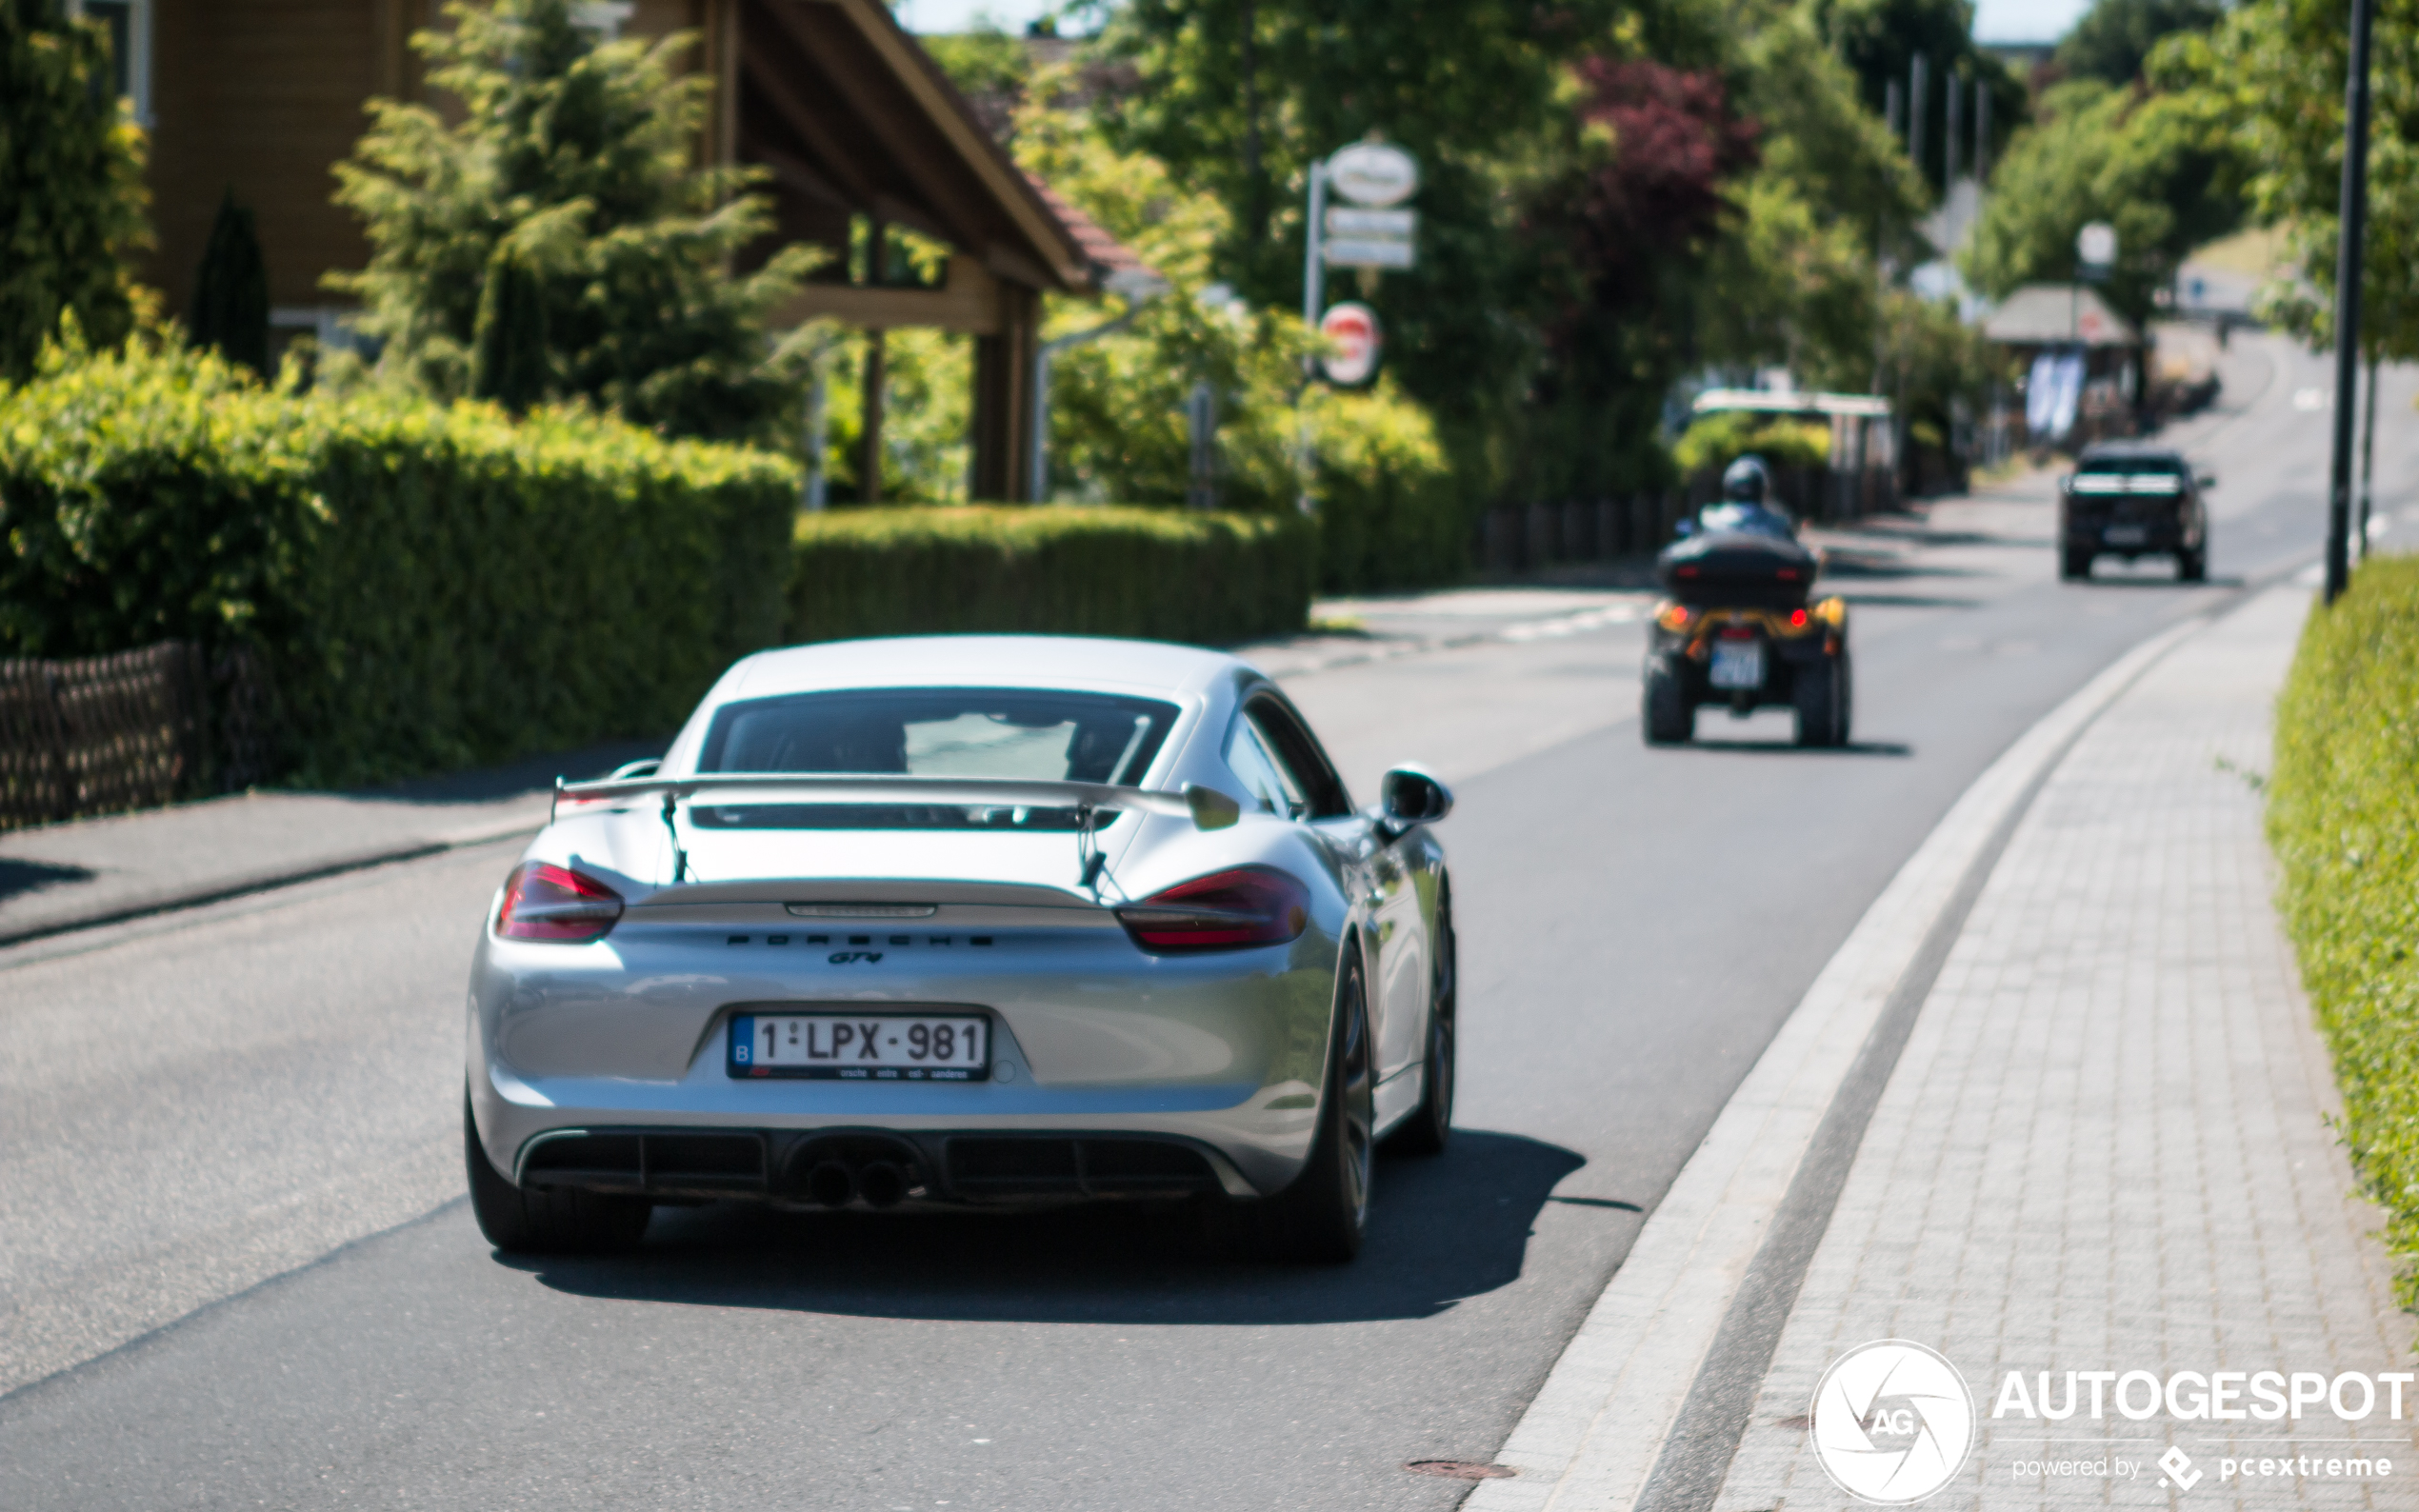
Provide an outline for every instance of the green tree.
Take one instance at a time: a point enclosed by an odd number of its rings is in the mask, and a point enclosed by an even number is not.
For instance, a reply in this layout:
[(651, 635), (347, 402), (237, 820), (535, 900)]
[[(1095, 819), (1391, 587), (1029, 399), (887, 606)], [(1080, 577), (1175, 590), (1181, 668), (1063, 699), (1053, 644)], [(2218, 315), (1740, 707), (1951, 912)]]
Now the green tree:
[(1861, 107), (1855, 74), (1819, 40), (1803, 10), (1780, 10), (1755, 29), (1743, 44), (1743, 107), (1759, 126), (1759, 165), (1732, 193), (1740, 215), (1734, 230), (1716, 244), (1705, 287), (1700, 323), (1707, 357), (1731, 367), (1785, 365), (1809, 387), (1863, 390), (1872, 382), (1883, 292), (1876, 254), (1887, 249), (1905, 264), (1915, 260), (1908, 240), (1924, 198), (1910, 163), (1880, 119)]
[(2138, 322), (2152, 313), (2156, 292), (2170, 286), (2177, 267), (2192, 249), (2231, 229), (2241, 219), (2241, 201), (2227, 189), (2234, 170), (2231, 146), (2211, 97), (2195, 91), (2150, 94), (2083, 79), (2055, 87), (2044, 96), (2038, 121), (2018, 138), (1994, 174), (1992, 193), (1964, 258), (1964, 272), (1975, 288), (2000, 298), (2026, 282), (2067, 282), (2076, 274), (2076, 233), (2089, 221), (2107, 222), (2119, 232), (2119, 262), (2103, 293), (2117, 311)]
[[(433, 89), (453, 98), (452, 109), (380, 100), (351, 161), (338, 165), (339, 199), (362, 216), (373, 251), (368, 269), (330, 279), (364, 301), (360, 328), (384, 342), (382, 370), (440, 397), (470, 392), (477, 370), (479, 311), (499, 266), (529, 287), (496, 298), (514, 333), (544, 328), (549, 379), (563, 397), (582, 397), (668, 434), (721, 439), (788, 440), (802, 388), (794, 343), (773, 348), (766, 320), (814, 266), (810, 249), (788, 247), (750, 272), (731, 272), (750, 244), (772, 229), (756, 170), (692, 167), (712, 81), (676, 67), (695, 36), (600, 43), (575, 24), (568, 0), (454, 0), (446, 8), (450, 29), (416, 33)], [(517, 356), (493, 380), (526, 386), (537, 369)], [(540, 309), (521, 309), (524, 291)]]
[(214, 348), (261, 376), (269, 371), (270, 292), (266, 266), (251, 209), (236, 203), (231, 188), (225, 193), (198, 269), (190, 320), (194, 344)]
[(473, 328), (472, 397), (495, 400), (516, 414), (549, 399), (554, 387), (544, 283), (529, 260), (510, 239), (498, 244), (487, 269)]
[[(2233, 150), (2251, 216), (2259, 225), (2288, 228), (2300, 277), (2268, 292), (2267, 310), (2317, 346), (2331, 346), (2348, 43), (2341, 14), (2316, 0), (2248, 0), (2210, 34), (2176, 37), (2152, 55), (2151, 73), (2171, 88), (2188, 88), (2210, 110)], [(2374, 17), (2369, 216), (2364, 258), (2362, 347), (2371, 360), (2419, 358), (2419, 0), (2379, 0)]]
[(0, 381), (29, 378), (44, 343), (58, 332), (63, 315), (72, 313), (84, 336), (98, 346), (115, 345), (133, 326), (137, 308), (127, 261), (149, 241), (142, 184), (143, 137), (109, 90), (108, 41), (101, 27), (71, 20), (62, 0), (0, 0)]
[(2222, 0), (2095, 0), (2055, 50), (2054, 62), (2066, 74), (2119, 86), (2130, 84), (2140, 77), (2153, 48), (2170, 34), (2208, 31), (2223, 20), (2228, 10)]

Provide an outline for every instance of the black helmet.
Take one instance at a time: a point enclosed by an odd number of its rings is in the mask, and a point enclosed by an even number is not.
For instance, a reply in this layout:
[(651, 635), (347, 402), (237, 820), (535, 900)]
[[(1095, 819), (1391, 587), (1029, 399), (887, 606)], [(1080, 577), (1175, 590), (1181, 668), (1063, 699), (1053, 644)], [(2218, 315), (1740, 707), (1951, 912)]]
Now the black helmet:
[(1722, 479), (1722, 496), (1725, 501), (1763, 506), (1767, 504), (1770, 493), (1770, 481), (1768, 469), (1760, 457), (1749, 453), (1740, 457), (1726, 469)]

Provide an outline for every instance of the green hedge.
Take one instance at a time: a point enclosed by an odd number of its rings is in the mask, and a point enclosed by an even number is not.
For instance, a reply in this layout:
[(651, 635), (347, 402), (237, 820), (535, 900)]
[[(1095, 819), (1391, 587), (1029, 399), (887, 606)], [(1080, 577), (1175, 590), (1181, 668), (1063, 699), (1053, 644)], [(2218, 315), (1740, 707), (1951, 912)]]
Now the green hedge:
[(940, 632), (1035, 632), (1130, 637), (1211, 645), (1302, 629), (1307, 621), (1316, 552), (1311, 527), (1298, 515), (1210, 513), (1169, 508), (1055, 506), (838, 509), (800, 516), (794, 535), (789, 637), (796, 641)]
[(220, 360), (175, 347), (102, 355), (52, 353), (41, 377), (0, 396), (0, 656), (65, 657), (112, 652), (170, 638), (254, 643), (270, 658), (296, 777), (312, 782), (356, 782), (488, 762), (674, 726), (731, 659), (778, 640), (788, 566), (781, 551), (799, 481), (786, 461), (737, 448), (674, 442), (585, 412), (543, 412), (518, 424), (488, 405), (442, 406), (384, 392), (294, 397), (250, 383)]
[(2405, 1263), (2398, 1293), (2405, 1307), (2419, 1307), (2419, 558), (2388, 556), (2363, 565), (2335, 607), (2313, 608), (2278, 706), (2274, 770), (2269, 786), (2269, 833), (2285, 876), (2281, 900), (2306, 985), (2331, 1049), (2346, 1105), (2346, 1137), (2364, 1186), (2389, 1214), (2387, 1241)]

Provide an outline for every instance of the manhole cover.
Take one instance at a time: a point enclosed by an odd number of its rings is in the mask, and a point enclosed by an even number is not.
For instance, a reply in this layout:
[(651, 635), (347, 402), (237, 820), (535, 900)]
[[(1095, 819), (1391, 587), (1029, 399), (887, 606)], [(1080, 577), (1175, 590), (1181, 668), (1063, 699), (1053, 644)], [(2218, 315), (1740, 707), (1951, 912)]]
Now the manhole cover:
[(1516, 1472), (1509, 1466), (1481, 1462), (1448, 1460), (1426, 1460), (1408, 1462), (1406, 1468), (1413, 1473), (1435, 1477), (1474, 1482), (1513, 1477)]

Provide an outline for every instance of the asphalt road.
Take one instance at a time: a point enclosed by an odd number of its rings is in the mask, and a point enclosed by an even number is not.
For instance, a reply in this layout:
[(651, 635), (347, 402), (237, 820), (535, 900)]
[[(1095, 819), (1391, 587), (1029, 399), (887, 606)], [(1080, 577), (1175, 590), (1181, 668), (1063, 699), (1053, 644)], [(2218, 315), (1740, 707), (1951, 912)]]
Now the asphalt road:
[[(1372, 1242), (1358, 1264), (1336, 1271), (1200, 1263), (1170, 1230), (1128, 1215), (867, 1221), (713, 1208), (662, 1213), (638, 1255), (609, 1261), (504, 1261), (481, 1243), (458, 1192), (459, 1000), (474, 928), (510, 848), (456, 854), (121, 929), (0, 953), (0, 1506), (1411, 1508), (1452, 1505), (1467, 1484), (1407, 1474), (1406, 1461), (1490, 1458), (1722, 1102), (1864, 908), (1962, 789), (2015, 734), (2145, 634), (2314, 552), (2323, 520), (2328, 368), (2277, 343), (2238, 337), (2220, 410), (2172, 431), (2221, 475), (2210, 586), (2176, 587), (2163, 563), (2073, 586), (2054, 581), (2048, 487), (2039, 483), (1836, 541), (1832, 585), (1855, 603), (1858, 743), (1841, 753), (1796, 752), (1785, 716), (1703, 715), (1699, 746), (1648, 751), (1633, 724), (1641, 630), (1634, 621), (1556, 634), (1548, 595), (1506, 594), (1478, 644), (1295, 675), (1289, 684), (1361, 792), (1391, 759), (1426, 757), (1458, 786), (1448, 827), (1465, 948), (1462, 1109), (1450, 1154), (1381, 1162)], [(2378, 453), (2383, 499), (2414, 502), (2378, 539), (2419, 535), (2419, 437), (2409, 375), (2394, 376)]]

